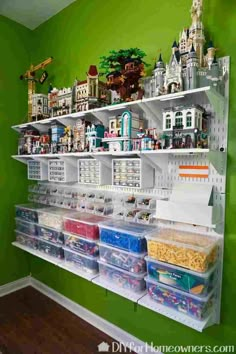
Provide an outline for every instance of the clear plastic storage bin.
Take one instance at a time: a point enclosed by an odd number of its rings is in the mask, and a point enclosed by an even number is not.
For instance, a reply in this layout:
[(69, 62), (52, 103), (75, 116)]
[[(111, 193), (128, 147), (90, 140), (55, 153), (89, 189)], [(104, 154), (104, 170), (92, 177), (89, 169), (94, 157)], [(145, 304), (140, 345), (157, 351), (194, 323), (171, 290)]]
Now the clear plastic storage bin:
[(58, 230), (62, 230), (63, 228), (63, 217), (71, 212), (67, 211), (69, 210), (65, 210), (54, 207), (50, 207), (45, 209), (40, 210), (39, 214), (38, 219), (39, 224), (45, 226), (54, 228)]
[(119, 220), (110, 220), (99, 224), (100, 234), (100, 241), (102, 242), (118, 248), (136, 253), (143, 253), (147, 251), (147, 246), (145, 236), (155, 231), (157, 229), (152, 226), (141, 225), (134, 223), (126, 222)]
[(49, 242), (41, 239), (38, 239), (38, 250), (51, 256), (59, 259), (63, 259), (64, 257), (64, 251), (62, 247), (60, 246)]
[(15, 217), (16, 226), (16, 230), (25, 234), (32, 236), (37, 236), (37, 231), (36, 224), (31, 222), (26, 221), (16, 218)]
[(64, 217), (64, 230), (69, 232), (70, 233), (85, 237), (86, 238), (96, 240), (99, 238), (99, 232), (98, 223), (103, 221), (106, 219), (104, 218), (99, 216), (86, 213), (77, 213), (70, 216), (68, 216)]
[(17, 205), (15, 206), (16, 210), (16, 217), (24, 220), (27, 221), (35, 223), (38, 223), (38, 211), (43, 208), (45, 208), (45, 205), (30, 203), (28, 204)]
[(156, 200), (152, 198), (148, 197), (138, 197), (137, 200), (137, 207), (141, 209), (147, 209), (152, 210), (156, 208)]
[(94, 210), (95, 214), (103, 216), (108, 216), (112, 214), (113, 212), (113, 205), (111, 204), (99, 203), (95, 203), (94, 206)]
[(97, 258), (92, 257), (70, 250), (64, 248), (65, 262), (78, 268), (88, 273), (95, 274), (97, 274), (98, 270), (98, 265)]
[(16, 241), (21, 244), (32, 249), (38, 250), (38, 239), (34, 237), (30, 236), (20, 232), (17, 230), (15, 230), (16, 236)]
[(53, 228), (45, 227), (46, 226), (37, 225), (37, 232), (39, 237), (50, 242), (59, 244), (63, 245), (64, 243), (64, 236), (62, 232)]
[(127, 290), (131, 290), (133, 292), (138, 293), (144, 290), (145, 290), (145, 284), (144, 277), (145, 273), (141, 274), (137, 274), (125, 271), (125, 270), (116, 267), (112, 265), (110, 265), (99, 260), (98, 262), (99, 264), (99, 275), (107, 281), (114, 284), (115, 285)]
[(169, 229), (159, 229), (155, 236), (147, 236), (148, 248), (148, 255), (157, 260), (176, 265), (199, 272), (205, 272), (216, 262), (218, 255), (218, 242), (216, 238), (193, 233)]
[(146, 279), (145, 277), (148, 293), (153, 300), (159, 303), (177, 311), (185, 314), (194, 318), (198, 320), (202, 320), (207, 317), (210, 313), (212, 309), (215, 302), (215, 294), (212, 292), (204, 297), (200, 297), (178, 290), (166, 285), (157, 282), (147, 277)]
[(137, 213), (136, 217), (136, 221), (141, 224), (150, 224), (154, 222), (154, 220), (153, 213), (151, 211), (147, 210), (145, 211), (141, 211), (138, 213)]
[(72, 250), (77, 251), (90, 256), (93, 257), (97, 257), (99, 253), (99, 250), (98, 243), (94, 242), (94, 241), (77, 236), (69, 234), (64, 232), (64, 236), (65, 246), (66, 247)]
[(144, 257), (147, 263), (147, 270), (149, 278), (155, 280), (159, 282), (179, 289), (186, 292), (199, 296), (205, 296), (210, 293), (213, 289), (217, 281), (218, 277), (218, 269), (216, 266), (212, 268), (206, 273), (198, 273), (176, 266), (154, 260), (148, 257)]
[(136, 273), (136, 274), (140, 273), (143, 274), (146, 270), (146, 263), (144, 258), (145, 254), (137, 254), (115, 248), (111, 246), (105, 244), (99, 243), (99, 248), (100, 260), (106, 263), (116, 266), (132, 273)]

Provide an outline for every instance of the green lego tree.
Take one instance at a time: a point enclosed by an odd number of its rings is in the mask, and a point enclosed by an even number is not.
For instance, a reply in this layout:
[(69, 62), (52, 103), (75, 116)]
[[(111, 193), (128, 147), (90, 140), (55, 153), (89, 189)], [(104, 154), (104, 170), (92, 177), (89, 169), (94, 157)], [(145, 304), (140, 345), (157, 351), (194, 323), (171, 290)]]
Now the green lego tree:
[(119, 92), (121, 99), (124, 101), (130, 100), (132, 93), (138, 92), (138, 96), (142, 96), (142, 91), (140, 87), (139, 81), (141, 77), (145, 76), (145, 67), (150, 66), (142, 59), (146, 56), (145, 52), (138, 48), (132, 48), (128, 49), (121, 49), (117, 51), (113, 50), (109, 52), (109, 56), (101, 56), (100, 68), (106, 76), (107, 80), (107, 87), (112, 90)]

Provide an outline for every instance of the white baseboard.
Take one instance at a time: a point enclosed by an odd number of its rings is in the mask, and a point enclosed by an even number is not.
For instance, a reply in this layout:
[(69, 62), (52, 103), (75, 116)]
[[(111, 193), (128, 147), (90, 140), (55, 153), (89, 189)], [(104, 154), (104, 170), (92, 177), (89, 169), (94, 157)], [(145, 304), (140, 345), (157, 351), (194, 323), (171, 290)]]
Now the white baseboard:
[(138, 351), (146, 354), (151, 353), (162, 354), (155, 351), (152, 347), (118, 327), (90, 311), (78, 304), (73, 301), (62, 295), (58, 292), (32, 277), (30, 281), (32, 287), (39, 291), (79, 317), (106, 334), (111, 337), (116, 341), (125, 344), (126, 342), (128, 347), (130, 342), (132, 346), (138, 348), (143, 348)]
[(8, 283), (4, 285), (0, 286), (0, 297), (4, 296), (21, 289), (31, 285), (31, 278), (32, 277), (28, 276), (27, 277), (19, 279), (10, 283)]
[(26, 287), (31, 286), (68, 310), (87, 322), (101, 331), (105, 333), (116, 341), (121, 343), (125, 346), (129, 348), (130, 344), (133, 352), (135, 352), (134, 348), (142, 348), (137, 351), (142, 353), (151, 354), (151, 353), (162, 354), (154, 350), (154, 348), (113, 324), (95, 314), (73, 301), (41, 282), (34, 278), (29, 276), (1, 286), (0, 287), (0, 297), (4, 296), (11, 293)]

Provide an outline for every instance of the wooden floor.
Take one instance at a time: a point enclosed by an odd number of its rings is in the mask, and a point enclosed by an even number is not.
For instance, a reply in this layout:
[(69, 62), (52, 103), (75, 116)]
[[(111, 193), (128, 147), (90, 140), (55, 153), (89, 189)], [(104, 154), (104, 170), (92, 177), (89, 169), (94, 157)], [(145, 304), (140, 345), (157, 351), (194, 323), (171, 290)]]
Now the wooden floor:
[(90, 325), (45, 296), (31, 287), (28, 287), (24, 289), (0, 298), (0, 354), (93, 354), (98, 353), (97, 346), (103, 341), (111, 345), (112, 339), (94, 327)]

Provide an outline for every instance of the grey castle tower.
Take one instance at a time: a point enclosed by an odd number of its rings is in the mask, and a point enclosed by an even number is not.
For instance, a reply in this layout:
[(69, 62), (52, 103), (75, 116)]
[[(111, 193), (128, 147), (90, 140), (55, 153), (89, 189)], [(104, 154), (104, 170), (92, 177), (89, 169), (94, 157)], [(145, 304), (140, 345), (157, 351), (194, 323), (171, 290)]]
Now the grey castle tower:
[(159, 58), (155, 66), (155, 68), (153, 71), (153, 77), (154, 75), (153, 82), (153, 92), (154, 96), (157, 96), (163, 93), (164, 85), (165, 67), (165, 65), (162, 59), (162, 55), (160, 54)]
[(195, 50), (193, 44), (191, 50), (188, 55), (187, 62), (187, 76), (186, 81), (187, 87), (184, 88), (188, 90), (194, 89), (198, 87), (198, 69), (199, 63), (196, 51)]
[(150, 77), (143, 78), (143, 85), (145, 93), (145, 97), (150, 97), (178, 92), (186, 90), (190, 90), (207, 86), (212, 86), (220, 92), (223, 87), (223, 76), (225, 73), (222, 67), (222, 63), (217, 61), (215, 57), (216, 50), (212, 41), (209, 42), (206, 55), (204, 55), (204, 47), (206, 40), (205, 41), (204, 27), (201, 18), (202, 18), (203, 0), (192, 0), (191, 14), (192, 22), (190, 27), (185, 29), (180, 33), (179, 42), (173, 41), (171, 57), (169, 62), (165, 67), (161, 55), (157, 61), (153, 71), (153, 75)]

